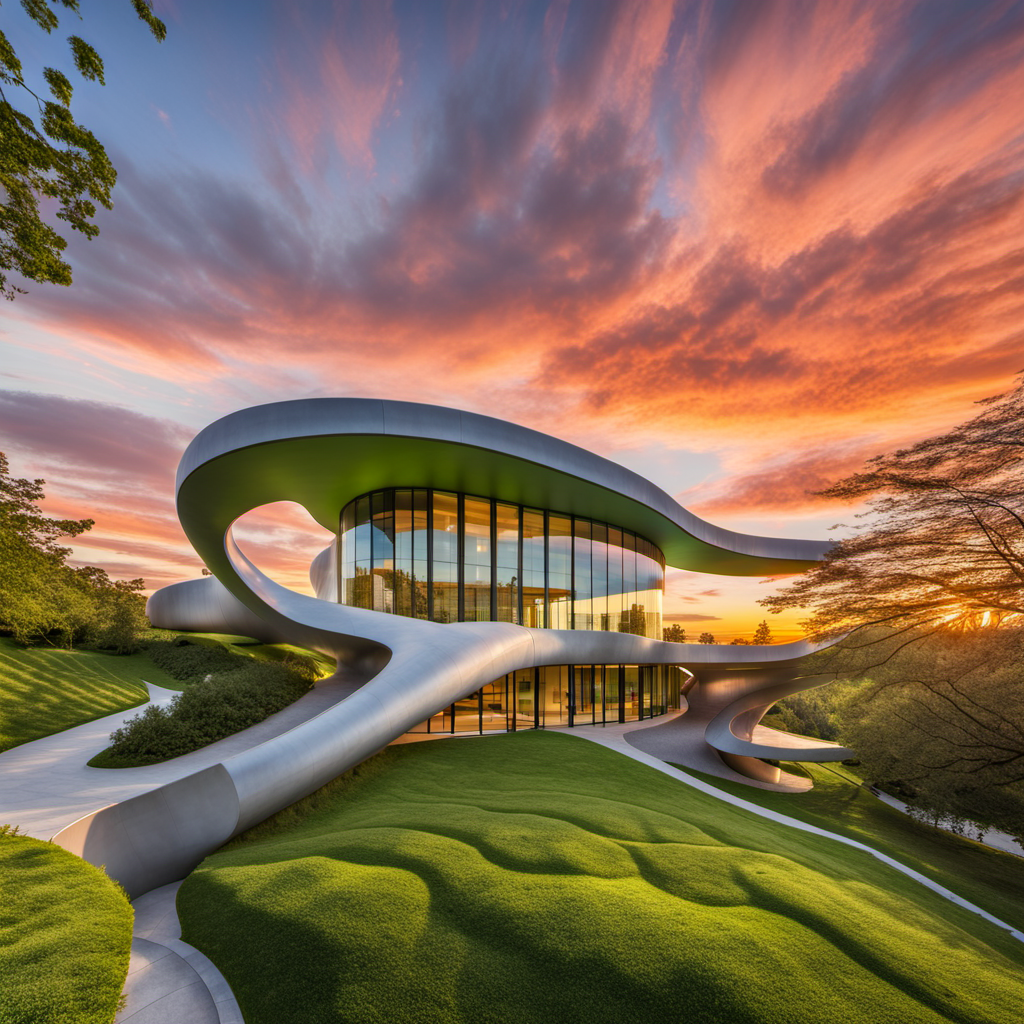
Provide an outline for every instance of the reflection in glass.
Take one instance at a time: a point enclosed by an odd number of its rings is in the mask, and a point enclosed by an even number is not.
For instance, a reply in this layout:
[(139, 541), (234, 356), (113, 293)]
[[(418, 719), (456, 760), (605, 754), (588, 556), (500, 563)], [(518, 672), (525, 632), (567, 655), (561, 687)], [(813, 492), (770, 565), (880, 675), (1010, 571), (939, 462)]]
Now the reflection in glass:
[(522, 554), (523, 577), (522, 592), (524, 625), (538, 628), (547, 626), (545, 577), (546, 571), (546, 551), (543, 512), (531, 509), (523, 509), (523, 531)]
[(519, 606), (519, 548), (519, 507), (498, 502), (495, 506), (496, 567), (495, 580), (496, 588), (497, 621), (518, 623), (520, 619)]
[(474, 496), (417, 488), (395, 488), (364, 495), (347, 504), (340, 514), (338, 556), (339, 600), (352, 606), (442, 622), (492, 620), (542, 627), (622, 631), (660, 639), (664, 560), (658, 548), (644, 537), (608, 524)]
[(464, 539), (463, 544), (464, 566), (464, 610), (463, 617), (465, 621), (488, 621), (492, 620), (491, 607), (491, 504), (490, 500), (465, 497), (464, 502)]

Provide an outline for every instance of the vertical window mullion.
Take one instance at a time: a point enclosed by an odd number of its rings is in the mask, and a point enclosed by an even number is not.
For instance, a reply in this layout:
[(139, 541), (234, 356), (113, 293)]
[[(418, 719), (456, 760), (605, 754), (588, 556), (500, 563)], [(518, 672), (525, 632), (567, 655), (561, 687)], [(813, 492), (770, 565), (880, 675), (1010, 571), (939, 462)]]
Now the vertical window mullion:
[(458, 621), (465, 621), (465, 557), (464, 553), (465, 539), (465, 494), (459, 493), (457, 497), (457, 605)]
[(550, 514), (546, 509), (543, 514), (544, 546), (544, 626), (551, 628), (551, 623), (549, 553), (550, 533)]
[(497, 608), (497, 580), (498, 576), (497, 553), (498, 542), (497, 537), (497, 504), (493, 497), (490, 501), (490, 610), (489, 617), (490, 621), (497, 621), (498, 617)]
[(519, 625), (524, 625), (524, 603), (523, 599), (524, 579), (523, 571), (524, 559), (523, 555), (524, 539), (524, 506), (518, 506), (518, 534), (517, 567), (518, 578), (517, 587), (517, 621)]
[(576, 519), (574, 516), (570, 518), (570, 535), (569, 539), (570, 557), (570, 608), (569, 623), (571, 629), (576, 629), (576, 578), (575, 580), (576, 545), (575, 541), (576, 535)]

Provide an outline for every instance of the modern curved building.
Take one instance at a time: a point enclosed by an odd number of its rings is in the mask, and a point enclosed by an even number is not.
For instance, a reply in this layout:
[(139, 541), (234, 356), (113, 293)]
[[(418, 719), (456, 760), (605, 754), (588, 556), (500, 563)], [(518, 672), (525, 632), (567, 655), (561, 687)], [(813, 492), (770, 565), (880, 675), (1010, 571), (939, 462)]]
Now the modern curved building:
[[(616, 725), (685, 709), (686, 729), (735, 771), (763, 782), (786, 781), (765, 759), (836, 760), (851, 755), (847, 749), (766, 730), (757, 723), (775, 700), (821, 680), (798, 678), (797, 660), (811, 649), (805, 642), (765, 647), (680, 644), (661, 641), (665, 566), (731, 575), (766, 575), (806, 570), (825, 554), (827, 543), (739, 535), (702, 521), (639, 475), (571, 444), (494, 418), (412, 403), (357, 399), (319, 399), (272, 404), (228, 415), (202, 431), (184, 452), (177, 478), (177, 510), (186, 535), (214, 575), (165, 588), (151, 596), (148, 611), (153, 624), (175, 629), (224, 631), (303, 644), (338, 658), (339, 701), (312, 720), (220, 764), (82, 819), (58, 835), (59, 842), (107, 868), (132, 894), (180, 877), (216, 846), (332, 779), (408, 731), (452, 732)], [(316, 598), (290, 591), (268, 578), (239, 550), (231, 525), (250, 509), (279, 500), (297, 501), (336, 538), (314, 561), (310, 572)]]

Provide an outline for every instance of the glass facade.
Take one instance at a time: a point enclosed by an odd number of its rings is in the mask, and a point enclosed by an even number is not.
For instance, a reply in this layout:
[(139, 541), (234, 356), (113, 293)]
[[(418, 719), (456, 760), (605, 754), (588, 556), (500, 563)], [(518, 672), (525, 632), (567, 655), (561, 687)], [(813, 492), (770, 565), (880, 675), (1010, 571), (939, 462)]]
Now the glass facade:
[(411, 731), (437, 733), (504, 731), (550, 727), (613, 724), (650, 718), (680, 708), (680, 697), (692, 684), (693, 674), (677, 665), (573, 665), (522, 669), (502, 677), (439, 713)]
[[(440, 621), (505, 621), (527, 626), (629, 632), (661, 640), (661, 616), (665, 558), (654, 544), (631, 532), (602, 522), (470, 495), (433, 490), (396, 488), (366, 494), (345, 505), (340, 518), (339, 570), (340, 602), (367, 609)], [(625, 690), (630, 682), (616, 678), (613, 684)]]

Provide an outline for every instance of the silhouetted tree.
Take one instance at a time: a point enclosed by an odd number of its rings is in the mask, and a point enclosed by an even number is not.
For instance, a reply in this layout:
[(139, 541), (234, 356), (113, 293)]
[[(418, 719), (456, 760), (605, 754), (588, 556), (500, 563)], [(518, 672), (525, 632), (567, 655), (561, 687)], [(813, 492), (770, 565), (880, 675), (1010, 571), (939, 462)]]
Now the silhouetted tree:
[(709, 632), (702, 632), (698, 638), (698, 643), (703, 644), (714, 644), (717, 642), (714, 636)]
[(676, 623), (674, 623), (663, 628), (663, 640), (669, 642), (686, 643), (686, 633), (684, 627)]
[(853, 536), (837, 543), (821, 562), (777, 594), (759, 602), (775, 612), (799, 607), (811, 610), (806, 626), (813, 639), (828, 640), (877, 626), (912, 632), (917, 638), (942, 625), (970, 627), (1024, 612), (1024, 381), (1019, 380), (1013, 391), (982, 401), (983, 411), (960, 427), (871, 461), (867, 470), (840, 481), (820, 494), (844, 500), (868, 499), (867, 520)]
[(755, 630), (752, 643), (755, 645), (770, 645), (772, 642), (772, 636), (770, 628), (766, 620), (763, 619)]

